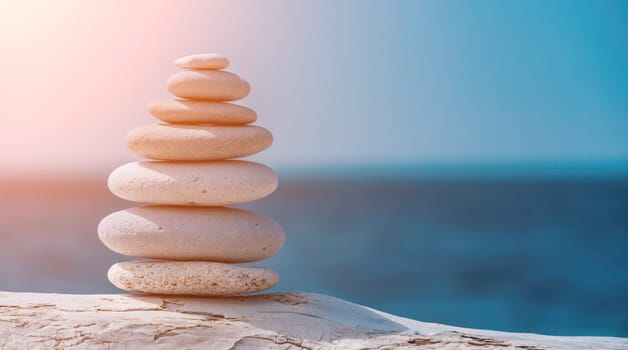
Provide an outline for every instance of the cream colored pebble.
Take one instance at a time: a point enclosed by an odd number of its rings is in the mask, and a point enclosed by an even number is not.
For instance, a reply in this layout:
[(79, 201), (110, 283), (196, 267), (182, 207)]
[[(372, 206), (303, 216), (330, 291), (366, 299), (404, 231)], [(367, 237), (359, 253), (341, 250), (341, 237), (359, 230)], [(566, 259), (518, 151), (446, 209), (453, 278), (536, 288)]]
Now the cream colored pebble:
[(101, 221), (98, 227), (99, 238), (110, 249), (120, 254), (141, 258), (173, 260), (200, 260), (230, 263), (237, 263), (259, 261), (270, 257), (277, 253), (283, 244), (285, 236), (282, 227), (272, 219), (251, 211), (233, 208), (213, 207), (149, 206), (126, 209), (110, 214)]
[(145, 125), (132, 130), (127, 134), (126, 143), (130, 150), (143, 157), (158, 160), (221, 160), (249, 156), (267, 149), (272, 144), (273, 138), (271, 133), (263, 127), (248, 125), (243, 126), (185, 125), (161, 124), (157, 125)]
[(221, 296), (239, 295), (258, 292), (268, 289), (275, 285), (279, 279), (277, 273), (268, 269), (212, 262), (196, 261), (183, 262), (167, 261), (133, 261), (114, 264), (108, 271), (108, 277), (111, 283), (122, 290), (155, 294), (170, 295)]
[(149, 105), (149, 112), (155, 117), (165, 122), (179, 124), (207, 124), (230, 125), (242, 125), (251, 123), (256, 121), (257, 115), (255, 111), (249, 108), (243, 106), (230, 103), (213, 102), (209, 101), (179, 100), (171, 100), (161, 100), (151, 101)]
[(222, 206), (248, 202), (263, 198), (273, 192), (278, 184), (277, 176), (269, 167), (255, 162), (235, 160), (225, 161), (193, 162), (145, 161), (128, 163), (115, 169), (109, 177), (108, 184), (110, 191), (118, 197), (131, 201), (170, 205)]
[(228, 58), (223, 55), (218, 54), (214, 53), (208, 53), (206, 54), (196, 54), (182, 57), (175, 60), (174, 62), (177, 67), (184, 69), (203, 69), (218, 70), (226, 68), (229, 64)]
[(198, 100), (221, 101), (231, 101), (241, 99), (247, 96), (250, 91), (250, 87), (249, 83), (235, 74), (226, 71), (204, 70), (188, 70), (176, 73), (169, 78), (167, 85), (170, 92), (175, 96), (186, 99)]

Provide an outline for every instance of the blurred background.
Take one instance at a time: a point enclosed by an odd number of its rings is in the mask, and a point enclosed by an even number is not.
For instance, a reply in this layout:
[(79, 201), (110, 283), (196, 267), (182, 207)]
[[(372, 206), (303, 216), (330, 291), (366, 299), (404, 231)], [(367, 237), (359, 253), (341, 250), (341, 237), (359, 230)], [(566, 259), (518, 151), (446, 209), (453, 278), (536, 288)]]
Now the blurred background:
[(282, 180), (276, 194), (247, 206), (275, 218), (286, 228), (287, 243), (277, 256), (257, 264), (278, 270), (282, 279), (275, 289), (326, 293), (401, 316), (468, 327), (553, 334), (628, 336), (628, 7), (626, 1), (178, 1), (0, 1), (0, 277), (0, 290), (84, 293), (118, 292), (106, 279), (106, 271), (113, 262), (130, 259), (108, 251), (97, 239), (96, 227), (101, 217), (134, 204), (117, 199), (105, 188), (108, 173), (122, 163), (138, 159), (125, 148), (123, 137), (130, 128), (154, 122), (145, 109), (150, 100), (169, 97), (164, 83), (175, 70), (172, 60), (191, 53), (220, 52), (231, 58), (230, 69), (251, 82), (253, 92), (241, 103), (258, 111), (259, 123), (274, 132), (275, 142), (269, 151), (251, 158), (275, 168)]

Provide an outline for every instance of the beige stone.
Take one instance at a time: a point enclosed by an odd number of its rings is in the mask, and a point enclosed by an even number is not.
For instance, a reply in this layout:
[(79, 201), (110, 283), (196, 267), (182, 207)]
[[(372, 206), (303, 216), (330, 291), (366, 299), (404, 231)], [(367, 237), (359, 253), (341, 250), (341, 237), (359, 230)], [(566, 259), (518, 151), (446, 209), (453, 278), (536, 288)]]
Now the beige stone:
[(228, 58), (223, 55), (218, 54), (214, 53), (208, 53), (206, 54), (196, 54), (183, 57), (176, 59), (174, 63), (178, 67), (184, 69), (197, 69), (218, 70), (226, 68), (229, 64)]
[(202, 261), (133, 261), (114, 264), (108, 271), (108, 277), (111, 283), (117, 287), (125, 290), (152, 294), (173, 295), (220, 296), (240, 295), (259, 292), (270, 288), (276, 284), (279, 278), (276, 272), (263, 268), (236, 265)]
[(231, 101), (241, 99), (247, 96), (250, 91), (250, 87), (249, 83), (235, 74), (225, 71), (206, 70), (198, 71), (193, 71), (189, 70), (176, 73), (170, 77), (167, 84), (169, 91), (175, 96), (186, 99), (198, 100), (221, 101)]
[(284, 241), (284, 232), (281, 226), (272, 219), (251, 211), (233, 208), (213, 207), (149, 206), (126, 209), (113, 213), (103, 219), (98, 226), (98, 234), (102, 242), (110, 249), (120, 254), (141, 258), (175, 260), (200, 260), (231, 263), (253, 262), (269, 258), (279, 251)]
[(165, 122), (179, 124), (206, 124), (229, 125), (242, 125), (251, 123), (256, 121), (257, 115), (255, 111), (249, 108), (243, 106), (230, 103), (213, 102), (209, 101), (179, 100), (166, 99), (153, 101), (149, 105), (149, 112), (155, 117)]
[(249, 156), (267, 149), (272, 144), (273, 138), (271, 133), (265, 128), (251, 125), (237, 126), (195, 125), (183, 125), (159, 124), (157, 125), (145, 125), (132, 130), (127, 134), (126, 143), (130, 150), (145, 158), (160, 160), (221, 160)]
[(118, 197), (131, 201), (151, 203), (156, 204), (180, 205), (221, 206), (243, 203), (263, 198), (273, 192), (278, 184), (278, 179), (275, 173), (265, 165), (249, 161), (229, 160), (227, 161), (189, 162), (155, 161), (145, 161), (128, 163), (119, 167), (113, 171), (108, 180), (109, 189)]

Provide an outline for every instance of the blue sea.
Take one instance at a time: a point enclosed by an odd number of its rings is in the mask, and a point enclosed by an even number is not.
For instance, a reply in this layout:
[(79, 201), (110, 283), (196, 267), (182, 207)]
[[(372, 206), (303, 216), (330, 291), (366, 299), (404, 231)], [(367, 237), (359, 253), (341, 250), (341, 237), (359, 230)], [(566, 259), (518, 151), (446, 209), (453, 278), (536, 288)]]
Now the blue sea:
[[(285, 246), (274, 258), (254, 264), (279, 271), (280, 281), (274, 291), (294, 290), (329, 294), (391, 313), (419, 320), (468, 327), (562, 335), (585, 335), (628, 336), (628, 178), (494, 177), (421, 178), (403, 177), (293, 177), (283, 178), (278, 190), (268, 198), (245, 206), (271, 216), (283, 225), (287, 236)], [(0, 290), (82, 293), (109, 293), (117, 290), (106, 281), (106, 270), (113, 262), (130, 259), (108, 251), (98, 240), (95, 229), (98, 221), (110, 212), (131, 206), (107, 193), (104, 178), (35, 180), (6, 179), (0, 182)]]

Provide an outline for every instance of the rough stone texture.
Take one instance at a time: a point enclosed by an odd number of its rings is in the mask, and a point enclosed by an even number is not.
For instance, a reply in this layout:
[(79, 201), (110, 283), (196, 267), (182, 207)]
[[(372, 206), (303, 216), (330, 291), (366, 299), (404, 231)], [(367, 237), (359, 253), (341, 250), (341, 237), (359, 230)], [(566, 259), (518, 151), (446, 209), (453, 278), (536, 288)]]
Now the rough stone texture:
[(156, 294), (202, 296), (232, 296), (258, 292), (266, 290), (272, 287), (277, 283), (279, 278), (277, 272), (264, 268), (203, 261), (129, 261), (114, 264), (108, 271), (108, 277), (111, 283), (123, 290)]
[(283, 293), (246, 297), (220, 298), (167, 298), (156, 296), (110, 295), (67, 295), (0, 292), (0, 349), (142, 349), (431, 349), (518, 349), (522, 350), (545, 349), (628, 349), (628, 339), (604, 337), (559, 337), (466, 329), (405, 319), (324, 295), (293, 293)]

